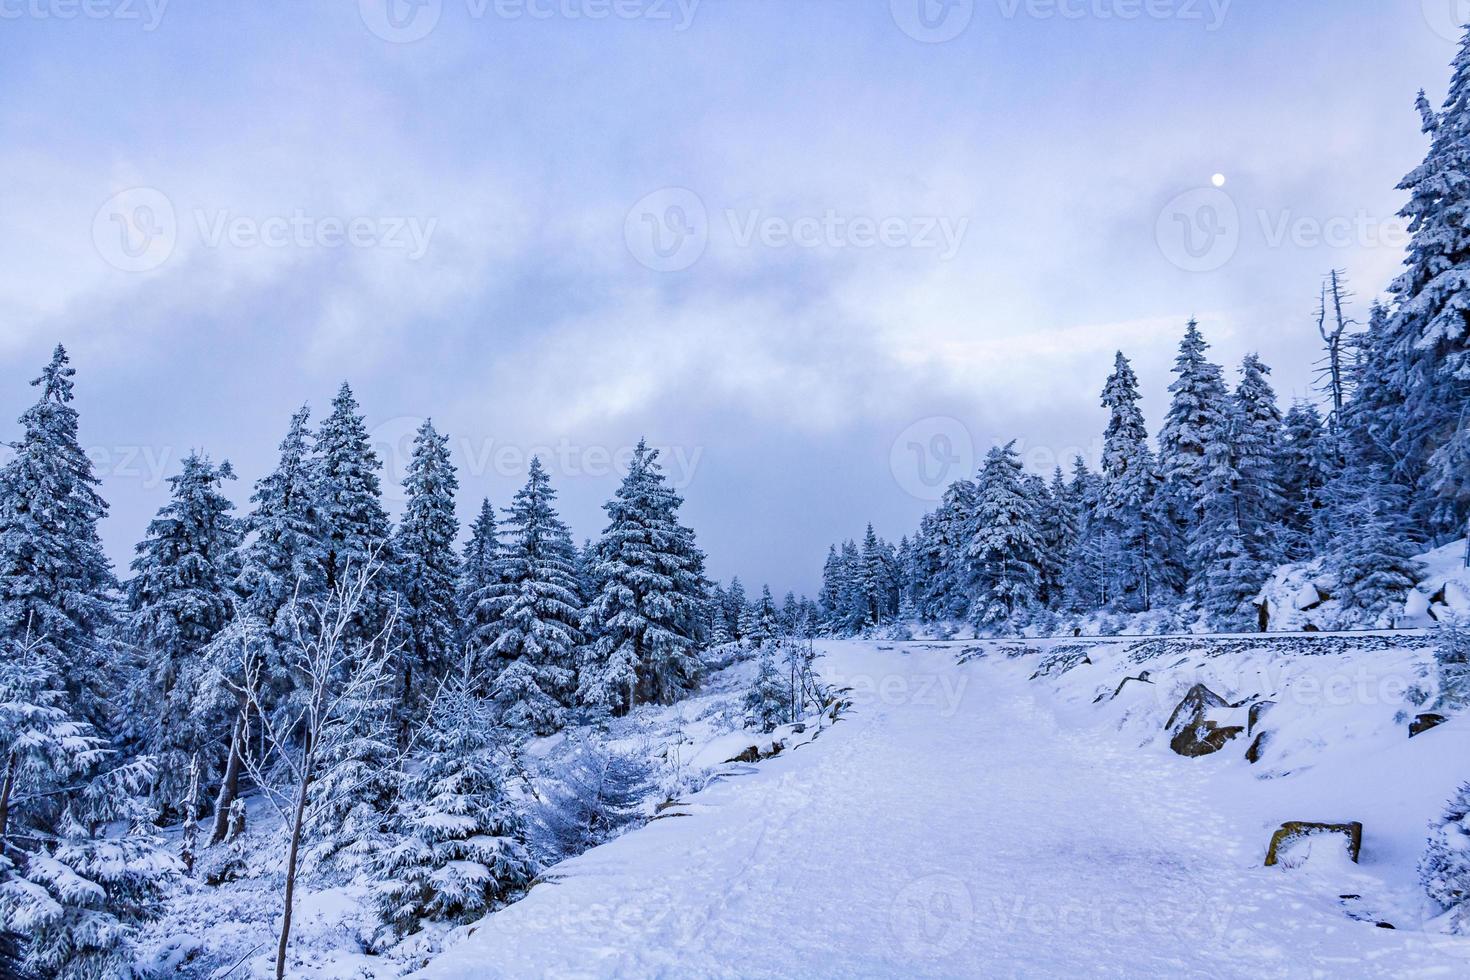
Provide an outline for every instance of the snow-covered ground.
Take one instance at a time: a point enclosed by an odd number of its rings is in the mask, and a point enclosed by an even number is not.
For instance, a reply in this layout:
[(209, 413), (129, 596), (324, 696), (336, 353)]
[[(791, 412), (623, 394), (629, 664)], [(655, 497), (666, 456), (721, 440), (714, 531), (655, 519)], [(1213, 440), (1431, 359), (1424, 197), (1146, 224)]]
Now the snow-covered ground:
[[(1277, 745), (1298, 752), (1254, 767), (1242, 758), (1243, 743), (1205, 759), (1184, 759), (1157, 734), (1176, 688), (1209, 657), (1163, 648), (1131, 651), (1127, 644), (1094, 651), (1093, 664), (1030, 679), (1055, 644), (826, 643), (823, 673), (853, 688), (854, 708), (829, 736), (714, 783), (664, 819), (556, 867), (554, 881), (486, 920), (421, 974), (443, 980), (507, 976), (1443, 976), (1470, 974), (1470, 942), (1423, 931), (1430, 912), (1412, 884), (1426, 823), (1458, 782), (1470, 777), (1470, 735), (1454, 722), (1409, 741), (1397, 704), (1323, 701), (1320, 714), (1304, 693), (1278, 717), (1295, 726)], [(1261, 865), (1271, 830), (1283, 820), (1362, 821), (1367, 825), (1361, 865), (1319, 859), (1291, 872)], [(1223, 673), (1308, 687), (1323, 675), (1369, 659), (1359, 653), (1313, 658), (1311, 653), (1244, 655), (1236, 650)], [(1151, 656), (1171, 672), (1163, 694), (1145, 691), (1144, 700), (1093, 703)], [(1423, 653), (1394, 651), (1365, 685), (1388, 700), (1405, 696), (1399, 686), (1375, 687), (1373, 677), (1416, 673)]]

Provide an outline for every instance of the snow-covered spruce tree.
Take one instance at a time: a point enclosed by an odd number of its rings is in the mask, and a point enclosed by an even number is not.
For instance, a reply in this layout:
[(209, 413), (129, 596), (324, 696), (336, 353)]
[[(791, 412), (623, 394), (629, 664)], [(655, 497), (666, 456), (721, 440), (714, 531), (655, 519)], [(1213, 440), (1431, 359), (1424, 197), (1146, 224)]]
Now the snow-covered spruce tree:
[(1080, 515), (1062, 471), (1058, 465), (1040, 503), (1038, 527), (1041, 550), (1038, 568), (1038, 599), (1045, 608), (1058, 609), (1063, 603), (1065, 575), (1080, 537)]
[(1209, 361), (1206, 355), (1209, 349), (1196, 320), (1190, 319), (1173, 370), (1176, 379), (1170, 384), (1171, 401), (1159, 439), (1159, 468), (1177, 520), (1186, 528), (1198, 514), (1201, 491), (1208, 473), (1207, 440), (1219, 425), (1226, 409), (1227, 395), (1221, 367)]
[(1456, 932), (1470, 933), (1470, 782), (1458, 789), (1437, 821), (1432, 823), (1426, 850), (1419, 867), (1420, 880), (1430, 898), (1444, 908), (1459, 911), (1452, 924)]
[(279, 612), (294, 600), (319, 596), (324, 588), (325, 551), (315, 508), (315, 477), (310, 445), (309, 410), (304, 406), (291, 418), (274, 471), (255, 483), (251, 511), (245, 522), (246, 540), (234, 589), (245, 598), (237, 607), (238, 616), (205, 652), (214, 682), (227, 688), (225, 700), (234, 702), (226, 760), (215, 802), (210, 844), (220, 843), (228, 834), (230, 809), (239, 794), (244, 758), (244, 740), (249, 737), (248, 699), (240, 692), (241, 645), (261, 645), (266, 651), (259, 680), (265, 687), (253, 697), (267, 711), (276, 711), (292, 694), (295, 686), (279, 647), (291, 640), (289, 625), (281, 620)]
[[(589, 602), (586, 619), (597, 639), (584, 650), (578, 694), (580, 702), (623, 713), (639, 701), (667, 703), (693, 689), (699, 678), (697, 623), (704, 617), (705, 587), (701, 559), (690, 532), (679, 524), (678, 509), (684, 501), (667, 485), (656, 452), (639, 441), (627, 475), (612, 500), (604, 506), (611, 520), (593, 549), (600, 590)], [(774, 629), (774, 603), (769, 627)], [(767, 589), (762, 602), (771, 598)]]
[(1042, 548), (1038, 514), (1026, 489), (1020, 460), (1012, 443), (989, 451), (977, 481), (974, 524), (968, 556), (977, 576), (978, 587), (973, 611), (976, 629), (1004, 630), (1016, 615), (1036, 603), (1039, 591)]
[(1282, 507), (1277, 533), (1279, 550), (1285, 561), (1303, 561), (1325, 549), (1326, 541), (1321, 521), (1321, 511), (1325, 504), (1324, 490), (1335, 474), (1327, 453), (1330, 440), (1319, 411), (1311, 402), (1296, 401), (1286, 415), (1282, 425), (1282, 442), (1276, 465), (1276, 482), (1281, 491)]
[(967, 478), (954, 482), (947, 490), (927, 534), (934, 552), (937, 572), (930, 580), (924, 603), (931, 618), (941, 620), (960, 620), (970, 616), (975, 588), (975, 575), (969, 549), (973, 537), (976, 490), (974, 482)]
[(1279, 548), (1278, 530), (1282, 518), (1283, 500), (1277, 480), (1277, 467), (1281, 449), (1282, 418), (1274, 391), (1267, 380), (1270, 370), (1255, 354), (1245, 356), (1240, 369), (1240, 380), (1234, 394), (1233, 419), (1235, 424), (1233, 450), (1237, 475), (1236, 494), (1241, 534), (1250, 557), (1263, 566), (1263, 573), (1284, 560)]
[(212, 783), (225, 766), (233, 717), (229, 700), (210, 678), (204, 649), (228, 622), (234, 610), (240, 523), (232, 514), (234, 504), (219, 491), (224, 481), (235, 477), (228, 461), (216, 466), (208, 457), (193, 451), (183, 459), (181, 473), (170, 478), (171, 498), (151, 521), (131, 567), (135, 575), (127, 584), (127, 634), (141, 658), (128, 698), (128, 726), (133, 738), (156, 762), (153, 804), (166, 815), (175, 815), (189, 785), (191, 759), (202, 756), (206, 779)]
[(709, 642), (711, 646), (719, 646), (732, 642), (733, 636), (726, 617), (725, 610), (727, 599), (724, 587), (717, 582), (712, 585), (707, 598), (707, 610), (709, 618)]
[[(779, 627), (782, 635), (792, 635), (796, 630), (800, 616), (800, 606), (794, 591), (788, 590), (783, 599), (778, 619)], [(906, 551), (908, 546), (907, 538), (904, 538), (901, 546)]]
[[(725, 597), (725, 618), (733, 641), (742, 641), (745, 637), (743, 627), (748, 617), (748, 602), (744, 586), (738, 576), (732, 579)], [(840, 614), (841, 600), (841, 590), (843, 586), (843, 572), (839, 562), (835, 586), (838, 592), (834, 607), (834, 615)]]
[(374, 901), (381, 919), (393, 938), (419, 931), (425, 921), (474, 922), (528, 886), (536, 870), (526, 846), (525, 827), (506, 793), (494, 735), (493, 707), (476, 693), (480, 684), (467, 657), (465, 663), (438, 688), (423, 732), (424, 766), (408, 780), (400, 813), (401, 832), (373, 861)]
[(60, 681), (34, 637), (21, 641), (4, 640), (0, 656), (0, 759), (5, 769), (0, 789), (0, 842), (8, 842), (12, 825), (24, 826), (29, 837), (38, 829), (45, 832), (55, 814), (50, 804), (56, 792), (78, 777), (90, 773), (110, 754), (88, 724), (71, 717)]
[(96, 528), (108, 509), (96, 489), (99, 482), (78, 440), (78, 413), (72, 405), (74, 369), (59, 344), (49, 364), (32, 384), (41, 390), (40, 398), (19, 419), (23, 434), (11, 447), (15, 455), (0, 470), (0, 638), (20, 644), (32, 636), (51, 673), (61, 679), (77, 717), (97, 725), (106, 725), (109, 699), (117, 693), (119, 678), (104, 641), (115, 622), (115, 581)]
[(362, 595), (357, 630), (362, 636), (376, 636), (391, 613), (394, 595), (388, 518), (381, 501), (380, 462), (349, 384), (343, 383), (332, 403), (332, 412), (322, 423), (316, 439), (314, 495), (321, 538), (323, 592), (331, 594), (345, 577), (352, 577), (369, 564), (381, 564), (383, 572), (373, 577), (370, 594)]
[(494, 658), (495, 677), (491, 693), (506, 725), (539, 734), (549, 734), (562, 726), (565, 707), (571, 704), (576, 682), (575, 654), (583, 639), (579, 623), (583, 610), (575, 551), (570, 534), (554, 509), (556, 494), (538, 458), (532, 458), (526, 485), (515, 496), (505, 522), (505, 537), (493, 580), (473, 598), (476, 618), (488, 624), (471, 637), (473, 646)]
[(151, 777), (147, 766), (125, 766), (93, 781), (84, 792), (71, 795), (52, 842), (20, 855), (19, 865), (7, 857), (0, 860), (6, 867), (0, 886), (0, 928), (23, 937), (22, 967), (34, 975), (60, 980), (128, 980), (146, 975), (136, 966), (134, 943), (138, 927), (158, 917), (169, 885), (182, 872), (179, 860), (165, 850), (153, 826), (154, 813), (137, 799)]
[(645, 754), (634, 751), (620, 751), (592, 741), (582, 741), (558, 763), (551, 778), (538, 787), (539, 800), (531, 815), (538, 847), (551, 862), (573, 856), (608, 841), (641, 820), (648, 799), (656, 792), (655, 769)]
[(1206, 449), (1209, 466), (1200, 493), (1199, 516), (1190, 531), (1189, 555), (1194, 571), (1190, 586), (1191, 597), (1213, 630), (1237, 631), (1257, 628), (1249, 603), (1258, 592), (1267, 570), (1250, 555), (1242, 526), (1239, 487), (1241, 481), (1234, 441), (1239, 427), (1232, 408), (1231, 414), (1220, 421), (1207, 437)]
[(407, 502), (394, 539), (394, 552), (398, 565), (400, 607), (399, 622), (403, 634), (398, 707), (402, 737), (406, 740), (407, 726), (419, 713), (420, 703), (450, 668), (456, 632), (456, 576), (460, 562), (454, 550), (460, 527), (455, 512), (455, 495), (458, 489), (457, 475), (447, 448), (448, 437), (438, 435), (430, 421), (425, 421), (416, 434), (409, 469), (403, 483)]
[[(763, 585), (761, 597), (753, 604), (751, 619), (752, 626), (749, 637), (754, 646), (759, 647), (774, 644), (780, 636), (779, 614), (769, 585)], [(878, 575), (882, 574), (881, 563), (878, 567)]]
[(1101, 482), (1098, 476), (1090, 471), (1085, 460), (1080, 455), (1074, 458), (1072, 473), (1067, 489), (1077, 522), (1077, 537), (1062, 575), (1062, 608), (1071, 613), (1082, 613), (1105, 607), (1120, 590), (1114, 557), (1119, 551), (1115, 537), (1100, 518)]
[(792, 698), (790, 685), (777, 661), (778, 644), (773, 643), (762, 646), (758, 657), (756, 675), (744, 699), (744, 718), (746, 725), (762, 732), (770, 732), (780, 725), (789, 722)]
[(459, 627), (458, 641), (474, 647), (476, 637), (485, 637), (494, 623), (490, 608), (480, 609), (477, 600), (488, 595), (487, 589), (498, 581), (499, 563), (501, 559), (501, 545), (495, 510), (487, 497), (470, 527), (470, 537), (464, 549), (459, 572), (456, 603), (458, 611)]
[[(1463, 175), (1470, 172), (1470, 31), (1455, 60), (1447, 98), (1441, 111), (1434, 112), (1422, 91), (1417, 104), (1431, 145), (1423, 162), (1398, 187), (1411, 197), (1400, 215), (1408, 220), (1411, 237), (1405, 261), (1406, 269), (1390, 288), (1396, 303), (1386, 330), (1390, 349), (1401, 356), (1393, 386), (1404, 396), (1387, 422), (1396, 464), (1390, 475), (1398, 482), (1412, 481), (1418, 491), (1414, 516), (1422, 532), (1431, 534), (1458, 528), (1470, 496), (1470, 429), (1465, 422), (1470, 404), (1470, 295), (1463, 286), (1470, 271), (1470, 241), (1463, 232), (1470, 220), (1470, 184)], [(1450, 504), (1434, 509), (1433, 498)]]
[(273, 472), (256, 482), (251, 500), (253, 507), (245, 522), (249, 540), (243, 552), (236, 588), (246, 597), (246, 609), (272, 627), (280, 609), (298, 595), (315, 596), (323, 590), (326, 559), (322, 532), (317, 519), (308, 407), (303, 406), (292, 418), (280, 447), (277, 465)]
[(1381, 467), (1366, 467), (1338, 483), (1332, 510), (1337, 533), (1324, 565), (1336, 582), (1332, 595), (1338, 600), (1342, 626), (1393, 627), (1403, 611), (1408, 594), (1423, 576), (1423, 568), (1414, 558), (1421, 548), (1412, 540), (1403, 491), (1388, 480)]
[(1175, 584), (1173, 571), (1160, 559), (1164, 551), (1161, 540), (1168, 531), (1155, 504), (1157, 480), (1153, 455), (1149, 447), (1147, 430), (1139, 404), (1138, 380), (1126, 357), (1118, 352), (1114, 370), (1103, 391), (1102, 404), (1111, 413), (1104, 438), (1102, 483), (1098, 514), (1103, 530), (1114, 534), (1120, 548), (1122, 594), (1109, 599), (1116, 604), (1144, 610), (1151, 608), (1156, 596)]

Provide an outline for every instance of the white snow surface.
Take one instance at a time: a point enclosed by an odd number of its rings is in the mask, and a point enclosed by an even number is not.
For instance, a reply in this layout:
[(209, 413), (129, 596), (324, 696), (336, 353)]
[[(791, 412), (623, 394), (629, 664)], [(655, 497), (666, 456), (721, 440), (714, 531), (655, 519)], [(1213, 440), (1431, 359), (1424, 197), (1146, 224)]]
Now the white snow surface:
[[(1467, 772), (1470, 738), (1458, 719), (1410, 741), (1403, 716), (1422, 695), (1375, 686), (1348, 705), (1299, 693), (1365, 656), (1248, 655), (1216, 681), (1278, 698), (1279, 740), (1259, 766), (1243, 760), (1244, 738), (1206, 759), (1172, 755), (1158, 731), (1185, 683), (1207, 678), (1208, 659), (1165, 647), (1143, 662), (1123, 644), (1095, 646), (1087, 664), (1031, 681), (1050, 643), (1028, 645), (826, 642), (821, 672), (852, 687), (853, 708), (822, 738), (718, 780), (663, 819), (558, 866), (523, 900), (481, 921), (418, 975), (439, 980), (492, 977), (1126, 977), (1470, 977), (1470, 941), (1424, 931), (1437, 911), (1417, 892), (1413, 875), (1429, 820)], [(1365, 822), (1362, 864), (1315, 860), (1296, 870), (1261, 867), (1271, 830), (1286, 819)], [(1378, 672), (1422, 679), (1423, 655), (1402, 649), (1385, 655)], [(1117, 701), (1093, 701), (1141, 668), (1162, 682), (1152, 690), (1130, 683)]]

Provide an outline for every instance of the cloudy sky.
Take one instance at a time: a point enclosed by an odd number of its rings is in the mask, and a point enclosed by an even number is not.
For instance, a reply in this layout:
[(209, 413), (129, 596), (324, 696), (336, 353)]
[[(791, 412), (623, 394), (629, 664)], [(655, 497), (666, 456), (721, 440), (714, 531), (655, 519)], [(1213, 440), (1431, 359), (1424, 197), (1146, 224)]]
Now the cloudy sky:
[(1227, 364), (1256, 349), (1272, 364), (1283, 401), (1310, 392), (1318, 279), (1333, 266), (1348, 270), (1360, 315), (1393, 276), (1403, 246), (1395, 184), (1423, 155), (1413, 97), (1421, 86), (1439, 101), (1454, 51), (1456, 0), (532, 0), (253, 0), (0, 0), (0, 420), (13, 419), (33, 397), (28, 383), (59, 339), (76, 363), (84, 431), (114, 507), (104, 537), (124, 565), (183, 453), (198, 446), (238, 467), (237, 502), (270, 466), (291, 411), (307, 401), (321, 414), (342, 379), (353, 383), (395, 483), (411, 432), (426, 415), (453, 438), (467, 518), (485, 495), (505, 505), (535, 451), (546, 457), (577, 537), (596, 534), (621, 455), (641, 436), (662, 447), (716, 575), (814, 591), (827, 543), (874, 525), (892, 538), (910, 529), (943, 485), (993, 442), (1014, 439), (1037, 469), (1099, 450), (1099, 392), (1117, 348), (1134, 358), (1156, 424), (1178, 335), (1194, 314)]

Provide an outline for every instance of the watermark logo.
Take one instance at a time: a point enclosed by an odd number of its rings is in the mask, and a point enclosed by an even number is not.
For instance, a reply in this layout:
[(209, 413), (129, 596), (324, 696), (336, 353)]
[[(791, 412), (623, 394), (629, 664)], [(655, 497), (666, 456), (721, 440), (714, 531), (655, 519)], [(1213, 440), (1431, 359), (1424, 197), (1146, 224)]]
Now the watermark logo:
[(1223, 26), (1233, 0), (997, 0), (1004, 18), (1011, 21), (1019, 17), (1035, 20), (1058, 20), (1074, 21), (1085, 20), (1134, 22), (1141, 20), (1191, 22), (1202, 23), (1206, 32), (1216, 32)]
[(1241, 222), (1238, 208), (1232, 197), (1223, 190), (1223, 180), (1217, 176), (1214, 185), (1188, 191), (1173, 198), (1158, 215), (1155, 232), (1158, 247), (1166, 259), (1184, 271), (1200, 273), (1216, 271), (1229, 263), (1239, 248), (1241, 237)]
[(1433, 32), (1451, 43), (1458, 43), (1465, 34), (1465, 26), (1470, 23), (1470, 0), (1421, 0), (1421, 7), (1425, 21)]
[(137, 187), (122, 191), (107, 200), (94, 215), (91, 232), (98, 255), (111, 266), (126, 272), (149, 272), (162, 266), (174, 255), (182, 234), (192, 234), (194, 243), (205, 249), (377, 249), (403, 252), (411, 262), (424, 258), (439, 224), (436, 217), (316, 214), (301, 208), (275, 215), (243, 215), (228, 209), (193, 208), (183, 220), (168, 196), (154, 187)]
[(900, 433), (892, 445), (890, 455), (890, 469), (898, 485), (908, 494), (919, 500), (934, 502), (942, 500), (948, 487), (957, 480), (968, 477), (975, 471), (976, 457), (974, 440), (966, 426), (958, 420), (950, 417), (930, 417), (914, 423)]
[(260, 216), (238, 214), (228, 209), (194, 209), (192, 216), (201, 242), (206, 248), (333, 249), (379, 249), (404, 252), (410, 261), (417, 261), (427, 253), (438, 224), (438, 218), (423, 219), (413, 216), (359, 216), (318, 215), (299, 207), (288, 214)]
[(29, 19), (39, 21), (72, 21), (80, 19), (99, 21), (138, 22), (145, 33), (157, 30), (163, 19), (170, 0), (0, 0), (0, 21)]
[(625, 216), (624, 239), (629, 252), (643, 265), (658, 272), (680, 272), (696, 264), (717, 241), (721, 248), (828, 251), (889, 249), (925, 252), (947, 262), (959, 255), (970, 227), (970, 217), (889, 214), (880, 216), (844, 212), (831, 207), (816, 213), (790, 215), (770, 213), (761, 209), (723, 209), (713, 218), (703, 198), (685, 187), (659, 189), (638, 201)]
[[(510, 443), (491, 437), (450, 434), (446, 445), (459, 474), (473, 478), (520, 478), (527, 474), (532, 457), (538, 458), (553, 479), (622, 479), (630, 472), (637, 447), (632, 445), (581, 444), (565, 438), (533, 445)], [(369, 431), (369, 441), (382, 465), (383, 498), (390, 503), (404, 503), (408, 496), (402, 485), (411, 468), (416, 437), (425, 420), (416, 416), (395, 416), (378, 423)], [(659, 452), (658, 461), (668, 486), (677, 492), (689, 488), (703, 459), (703, 446), (657, 445), (649, 447)]]
[(359, 10), (362, 21), (370, 32), (379, 38), (390, 43), (405, 44), (421, 40), (429, 35), (437, 25), (442, 13), (442, 0), (359, 0)]
[[(464, 0), (464, 14), (472, 23), (492, 19), (505, 22), (566, 20), (573, 21), (643, 21), (672, 24), (675, 32), (682, 33), (692, 26), (701, 0)], [(422, 40), (437, 28), (443, 13), (443, 0), (359, 0), (360, 16), (370, 33), (389, 43), (404, 44)]]
[(92, 238), (99, 255), (110, 265), (124, 272), (139, 273), (155, 270), (169, 260), (177, 244), (178, 224), (173, 204), (165, 194), (152, 187), (136, 187), (119, 192), (107, 200), (95, 214), (92, 227)]
[(645, 196), (632, 207), (625, 218), (624, 237), (628, 250), (639, 263), (657, 272), (678, 272), (690, 268), (702, 258), (709, 244), (709, 221), (707, 209), (698, 194), (686, 188), (664, 188)]
[(940, 873), (924, 877), (909, 884), (896, 895), (890, 911), (890, 920), (894, 937), (906, 954), (914, 959), (935, 960), (950, 956), (966, 946), (973, 930), (975, 915), (973, 897), (965, 882), (953, 875)]
[(890, 0), (890, 10), (894, 21), (898, 28), (911, 38), (922, 43), (937, 44), (953, 40), (965, 32), (973, 19), (975, 11), (975, 0)]

